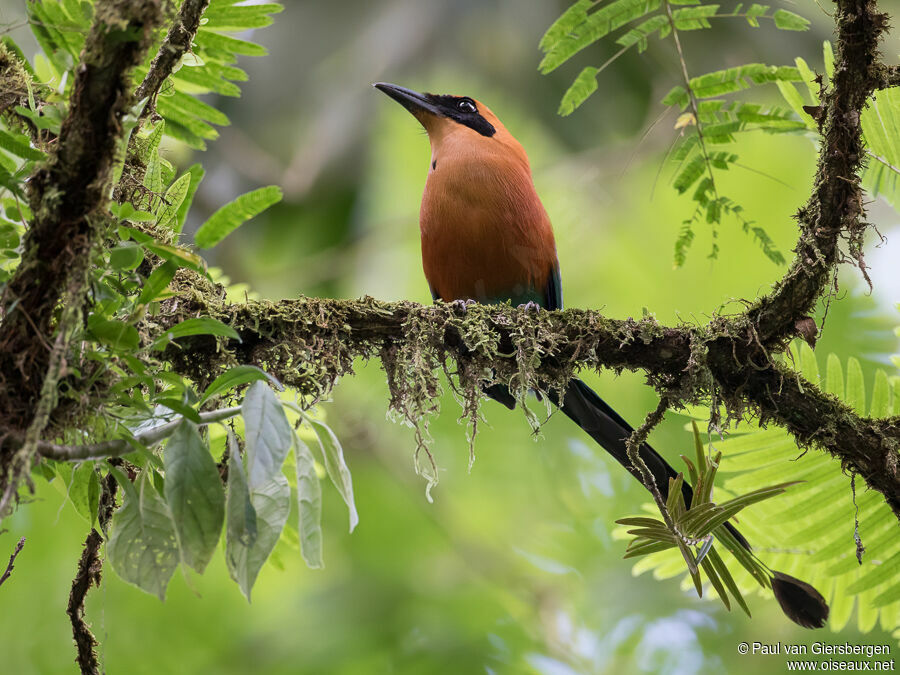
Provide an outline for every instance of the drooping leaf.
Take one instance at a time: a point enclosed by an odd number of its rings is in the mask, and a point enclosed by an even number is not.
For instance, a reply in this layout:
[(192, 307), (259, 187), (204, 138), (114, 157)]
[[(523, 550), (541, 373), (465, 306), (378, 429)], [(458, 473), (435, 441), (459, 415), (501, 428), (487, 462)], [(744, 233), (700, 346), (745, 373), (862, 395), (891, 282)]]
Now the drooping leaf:
[(256, 381), (250, 387), (241, 406), (245, 425), (247, 449), (247, 472), (251, 491), (281, 475), (281, 467), (290, 449), (292, 441), (292, 431), (281, 403), (276, 395), (264, 382)]
[(86, 461), (73, 466), (72, 464), (61, 462), (57, 464), (56, 470), (60, 478), (59, 489), (65, 493), (77, 513), (86, 520), (93, 527), (97, 523), (100, 488), (99, 478), (93, 461)]
[(251, 592), (259, 572), (278, 541), (290, 511), (290, 487), (286, 478), (279, 474), (271, 480), (251, 488), (249, 495), (256, 517), (256, 535), (251, 544), (247, 538), (232, 537), (230, 528), (226, 546), (226, 557), (231, 577), (236, 580), (248, 601), (251, 599)]
[(170, 438), (164, 451), (165, 473), (165, 496), (172, 515), (183, 561), (198, 572), (202, 573), (212, 556), (219, 540), (224, 520), (225, 496), (218, 470), (207, 445), (200, 436), (195, 425), (184, 418)]
[(305, 416), (305, 420), (311, 425), (317, 436), (324, 458), (324, 462), (327, 473), (343, 499), (348, 509), (349, 515), (349, 527), (351, 533), (359, 521), (354, 499), (351, 474), (344, 459), (342, 446), (331, 428), (321, 421)]
[(322, 509), (321, 485), (315, 468), (313, 456), (309, 448), (296, 433), (294, 439), (299, 520), (298, 529), (301, 551), (304, 559), (310, 568), (324, 568), (321, 519)]
[(569, 88), (563, 97), (558, 112), (561, 116), (566, 116), (570, 114), (584, 102), (598, 87), (596, 77), (598, 69), (594, 67), (586, 67), (581, 72), (573, 83)]
[[(824, 593), (831, 603), (830, 629), (839, 631), (855, 616), (859, 630), (871, 630), (878, 622), (887, 631), (899, 624), (900, 610), (896, 565), (900, 550), (896, 534), (896, 519), (880, 494), (865, 490), (860, 476), (856, 478), (856, 507), (853, 500), (850, 476), (844, 474), (839, 462), (817, 449), (801, 450), (785, 430), (772, 427), (765, 429), (744, 429), (743, 433), (715, 441), (715, 447), (725, 454), (723, 487), (731, 494), (743, 494), (775, 481), (801, 481), (777, 499), (760, 501), (741, 513), (739, 527), (768, 567), (801, 577)], [(861, 414), (876, 415), (897, 409), (891, 396), (886, 396), (888, 375), (877, 374), (869, 397), (861, 369), (855, 358), (844, 364), (835, 355), (829, 355), (824, 373), (820, 373), (815, 354), (803, 341), (791, 347), (794, 367), (813, 383), (821, 382), (824, 390), (852, 404)], [(745, 568), (745, 573), (734, 572), (734, 583), (744, 593), (754, 585), (767, 585), (767, 574), (723, 526), (714, 530), (717, 544), (722, 543)], [(861, 564), (857, 561), (854, 534), (858, 507), (859, 534), (866, 549)], [(642, 569), (659, 569), (662, 557), (643, 556)]]
[(248, 548), (253, 546), (257, 537), (257, 527), (256, 512), (251, 500), (244, 467), (234, 434), (229, 430), (227, 434), (227, 446), (229, 451), (228, 470), (228, 478), (226, 494), (226, 510), (227, 514), (226, 533), (226, 550), (230, 551), (237, 543)]
[(177, 566), (179, 558), (177, 540), (169, 509), (143, 473), (136, 487), (117, 467), (109, 468), (126, 495), (122, 507), (113, 515), (107, 553), (114, 570), (125, 581), (164, 600), (167, 586)]

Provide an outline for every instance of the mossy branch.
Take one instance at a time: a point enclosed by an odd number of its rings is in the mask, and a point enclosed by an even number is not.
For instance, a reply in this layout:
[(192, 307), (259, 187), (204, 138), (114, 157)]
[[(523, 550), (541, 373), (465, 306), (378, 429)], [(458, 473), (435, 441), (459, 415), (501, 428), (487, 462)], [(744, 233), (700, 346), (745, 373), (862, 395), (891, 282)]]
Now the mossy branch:
[(85, 280), (74, 278), (74, 271), (85, 270), (99, 237), (98, 211), (106, 207), (112, 165), (122, 133), (122, 119), (131, 106), (131, 70), (143, 59), (153, 31), (162, 21), (160, 0), (110, 0), (96, 4), (94, 19), (71, 90), (68, 113), (50, 159), (32, 176), (28, 184), (33, 218), (25, 237), (21, 262), (6, 287), (2, 301), (3, 319), (0, 330), (0, 409), (7, 425), (23, 428), (33, 420), (52, 358), (44, 346), (56, 332), (55, 309), (65, 294), (67, 302), (81, 308)]
[(670, 406), (708, 401), (714, 394), (735, 420), (751, 412), (762, 422), (785, 427), (803, 448), (821, 448), (840, 460), (845, 469), (860, 474), (870, 488), (879, 491), (900, 519), (900, 418), (866, 418), (784, 366), (760, 356), (758, 344), (749, 344), (729, 318), (715, 317), (706, 325), (663, 326), (652, 317), (619, 320), (581, 309), (535, 313), (507, 306), (439, 304), (424, 306), (409, 302), (383, 303), (370, 298), (355, 300), (300, 299), (229, 304), (212, 285), (191, 287), (192, 273), (182, 272), (180, 294), (163, 302), (159, 313), (141, 326), (147, 344), (181, 320), (202, 315), (217, 318), (236, 330), (242, 341), (199, 336), (182, 339), (163, 354), (175, 369), (203, 386), (227, 367), (241, 363), (257, 364), (312, 401), (328, 394), (340, 377), (352, 374), (355, 359), (380, 359), (390, 377), (392, 409), (407, 421), (434, 409), (433, 400), (440, 393), (439, 372), (455, 372), (467, 408), (476, 406), (484, 385), (500, 381), (519, 393), (525, 388), (560, 388), (580, 369), (640, 370)]
[[(808, 202), (796, 215), (801, 230), (795, 256), (787, 272), (771, 293), (758, 300), (746, 314), (745, 333), (768, 350), (782, 350), (791, 338), (798, 334), (796, 323), (813, 313), (816, 304), (829, 288), (836, 265), (846, 256), (854, 262), (870, 285), (862, 249), (868, 225), (865, 221), (864, 201), (859, 178), (864, 156), (860, 115), (873, 92), (883, 85), (885, 67), (880, 64), (878, 50), (882, 34), (888, 25), (888, 15), (878, 12), (876, 0), (838, 0), (834, 16), (837, 36), (834, 75), (822, 101), (823, 111), (822, 140), (813, 190)], [(846, 255), (839, 249), (842, 239), (847, 243)]]
[[(130, 72), (144, 57), (153, 31), (162, 21), (160, 0), (110, 0), (96, 5), (95, 16), (72, 87), (68, 112), (51, 158), (28, 181), (33, 218), (25, 237), (22, 260), (5, 289), (2, 304), (3, 319), (0, 330), (0, 406), (6, 425), (27, 429), (24, 443), (20, 448), (3, 447), (2, 493), (0, 515), (6, 512), (21, 476), (27, 471), (40, 438), (57, 404), (57, 386), (66, 369), (70, 338), (81, 319), (91, 258), (100, 237), (98, 211), (106, 206), (113, 162), (122, 134), (122, 119), (132, 103)], [(55, 333), (52, 350), (44, 347)], [(59, 303), (63, 305), (61, 317), (55, 311)]]

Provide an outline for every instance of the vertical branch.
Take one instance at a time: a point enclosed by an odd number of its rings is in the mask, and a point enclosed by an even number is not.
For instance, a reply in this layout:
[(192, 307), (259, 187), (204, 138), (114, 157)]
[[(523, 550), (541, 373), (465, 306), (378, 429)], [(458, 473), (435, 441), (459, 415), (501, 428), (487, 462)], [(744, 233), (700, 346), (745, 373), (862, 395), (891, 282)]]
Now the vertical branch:
[[(90, 261), (101, 234), (102, 213), (108, 197), (112, 165), (123, 134), (122, 119), (132, 106), (131, 69), (143, 60), (155, 29), (162, 22), (161, 0), (107, 0), (96, 5), (95, 18), (74, 77), (67, 116), (62, 125), (54, 154), (29, 180), (30, 203), (34, 217), (26, 234), (21, 262), (4, 292), (0, 330), (0, 414), (11, 428), (26, 429), (24, 445), (16, 451), (0, 446), (2, 462), (0, 516), (7, 511), (20, 479), (26, 474), (40, 437), (56, 405), (58, 382), (65, 373), (70, 338), (82, 319)], [(53, 341), (49, 354), (44, 344)], [(62, 317), (57, 313), (62, 303)]]
[[(102, 560), (99, 553), (104, 537), (93, 527), (85, 539), (84, 547), (71, 588), (66, 611), (71, 623), (77, 652), (76, 660), (82, 675), (99, 675), (101, 671), (95, 650), (98, 643), (84, 617), (85, 609), (84, 605), (86, 596), (92, 586), (100, 586), (102, 578)], [(115, 507), (115, 496), (117, 485), (112, 474), (108, 474), (102, 484), (102, 490), (100, 498), (98, 519), (101, 529), (106, 530)]]
[(82, 674), (89, 675), (99, 675), (100, 670), (95, 649), (98, 643), (84, 619), (84, 603), (86, 595), (93, 584), (99, 587), (101, 582), (102, 564), (99, 552), (103, 539), (96, 529), (91, 529), (85, 541), (83, 550), (72, 586), (66, 610), (73, 628), (73, 636), (77, 649), (76, 661)]

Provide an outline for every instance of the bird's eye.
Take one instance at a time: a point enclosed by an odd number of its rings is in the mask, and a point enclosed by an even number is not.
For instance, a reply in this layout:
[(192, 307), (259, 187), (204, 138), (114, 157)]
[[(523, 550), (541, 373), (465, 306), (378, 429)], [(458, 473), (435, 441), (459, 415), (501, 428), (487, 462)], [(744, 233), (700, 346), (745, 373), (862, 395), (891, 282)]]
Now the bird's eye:
[(473, 102), (467, 99), (462, 99), (458, 101), (456, 108), (460, 111), (466, 113), (472, 113), (476, 112), (476, 108)]

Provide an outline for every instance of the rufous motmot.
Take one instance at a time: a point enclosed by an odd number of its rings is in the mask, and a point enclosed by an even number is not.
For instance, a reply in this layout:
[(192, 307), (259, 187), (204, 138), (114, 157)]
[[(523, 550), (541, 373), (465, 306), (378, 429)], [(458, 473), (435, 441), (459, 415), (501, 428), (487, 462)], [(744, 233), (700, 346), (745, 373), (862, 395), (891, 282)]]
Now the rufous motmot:
[[(373, 85), (406, 108), (424, 126), (431, 144), (431, 162), (419, 213), (423, 269), (434, 299), (449, 302), (506, 303), (553, 310), (562, 308), (561, 278), (552, 225), (534, 187), (527, 155), (519, 143), (485, 104), (466, 96), (423, 94), (387, 82)], [(634, 429), (581, 380), (571, 379), (561, 403), (551, 391), (547, 397), (640, 481), (640, 473), (627, 456), (626, 440)], [(807, 628), (823, 627), (828, 615), (826, 600), (810, 585), (775, 571), (773, 584), (781, 608), (790, 619)], [(678, 475), (662, 456), (644, 442), (639, 453), (665, 499), (671, 479)], [(504, 385), (496, 384), (484, 389), (488, 395), (512, 409), (516, 400)], [(730, 522), (725, 525), (741, 545), (750, 551), (750, 545)], [(682, 488), (686, 504), (691, 504), (692, 490), (685, 480)]]

